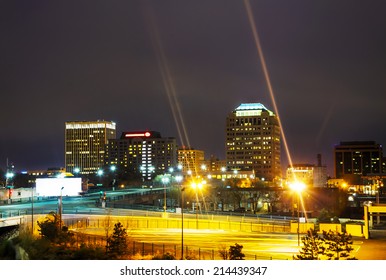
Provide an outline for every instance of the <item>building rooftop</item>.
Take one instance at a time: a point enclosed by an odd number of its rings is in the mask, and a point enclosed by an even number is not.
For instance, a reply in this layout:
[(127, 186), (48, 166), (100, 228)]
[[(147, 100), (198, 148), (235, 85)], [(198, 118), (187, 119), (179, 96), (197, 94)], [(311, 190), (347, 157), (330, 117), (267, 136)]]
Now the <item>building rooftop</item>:
[(272, 115), (273, 117), (274, 113), (266, 108), (263, 104), (259, 103), (242, 103), (235, 109), (236, 115), (241, 116), (257, 116), (261, 115), (262, 112), (268, 112), (271, 117)]
[(263, 104), (259, 103), (243, 103), (239, 105), (235, 110), (268, 110)]

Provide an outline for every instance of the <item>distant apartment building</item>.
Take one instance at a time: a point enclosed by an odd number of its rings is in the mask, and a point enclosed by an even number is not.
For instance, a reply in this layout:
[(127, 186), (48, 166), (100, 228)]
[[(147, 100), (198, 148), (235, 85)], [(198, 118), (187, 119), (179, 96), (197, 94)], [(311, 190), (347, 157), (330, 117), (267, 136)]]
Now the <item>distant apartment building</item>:
[(173, 137), (161, 137), (161, 133), (154, 131), (132, 131), (130, 132), (122, 132), (120, 139), (113, 139), (109, 141), (106, 156), (106, 165), (116, 165), (121, 167), (128, 172), (141, 173), (142, 179), (145, 181), (151, 180), (156, 174), (160, 174), (168, 170), (169, 168), (177, 165), (177, 148), (176, 139)]
[(189, 173), (194, 175), (197, 174), (201, 173), (203, 168), (207, 168), (203, 166), (205, 166), (205, 155), (203, 150), (198, 150), (193, 148), (187, 147), (182, 147), (178, 149), (178, 162), (182, 167), (183, 173)]
[(90, 174), (95, 173), (104, 166), (105, 160), (105, 155), (106, 147), (109, 141), (116, 138), (116, 123), (111, 121), (97, 120), (99, 121), (81, 121), (65, 122), (65, 165), (66, 171), (71, 173)]
[(231, 170), (249, 171), (253, 171), (256, 177), (268, 180), (272, 180), (281, 176), (281, 150), (280, 146), (281, 140), (281, 132), (277, 116), (260, 103), (243, 103), (227, 115), (226, 122), (226, 158), (227, 168)]
[(304, 183), (309, 187), (316, 187), (318, 188), (323, 187), (327, 187), (328, 178), (327, 173), (327, 166), (322, 165), (321, 156), (319, 153), (317, 157), (318, 162), (317, 165), (311, 164), (294, 164), (287, 168), (286, 176), (287, 182), (300, 181)]
[(214, 172), (218, 173), (220, 172), (224, 172), (227, 170), (226, 167), (226, 160), (221, 160), (218, 158), (212, 155), (209, 159), (205, 159), (203, 162), (203, 167), (205, 168), (207, 172)]
[(351, 141), (349, 142), (342, 142), (334, 147), (334, 164), (335, 178), (339, 179), (343, 179), (352, 184), (359, 183), (362, 176), (365, 176), (384, 173), (383, 166), (383, 154), (382, 145), (378, 144), (374, 141)]

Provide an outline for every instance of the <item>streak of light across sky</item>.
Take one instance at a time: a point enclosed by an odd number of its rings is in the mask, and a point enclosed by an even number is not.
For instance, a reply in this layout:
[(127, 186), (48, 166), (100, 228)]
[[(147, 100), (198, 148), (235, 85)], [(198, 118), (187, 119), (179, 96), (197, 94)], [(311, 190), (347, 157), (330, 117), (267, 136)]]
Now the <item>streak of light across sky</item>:
[(270, 77), (267, 66), (265, 60), (258, 33), (257, 29), (252, 10), (250, 5), (249, 0), (244, 0), (245, 7), (247, 12), (249, 23), (252, 30), (253, 36), (261, 63), (262, 68), (267, 85), (269, 93), (272, 103), (274, 107), (274, 110), (278, 118), (279, 123), (284, 146), (287, 156), (289, 162), (289, 166), (293, 166), (291, 157), (287, 141), (285, 135), (279, 112), (274, 93)]
[(189, 148), (190, 144), (189, 139), (187, 131), (181, 111), (180, 105), (177, 97), (177, 93), (172, 76), (162, 45), (161, 39), (159, 35), (155, 21), (153, 12), (149, 6), (148, 8), (148, 14), (147, 18), (150, 26), (152, 40), (154, 47), (156, 55), (159, 68), (162, 75), (162, 79), (168, 99), (169, 104), (171, 109), (178, 133), (180, 142), (183, 146), (187, 145)]

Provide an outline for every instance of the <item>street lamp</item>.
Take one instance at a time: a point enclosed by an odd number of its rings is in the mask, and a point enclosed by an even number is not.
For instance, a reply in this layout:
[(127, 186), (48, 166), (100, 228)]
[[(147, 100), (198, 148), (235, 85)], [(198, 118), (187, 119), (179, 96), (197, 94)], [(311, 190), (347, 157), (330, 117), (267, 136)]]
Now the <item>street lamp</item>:
[(62, 213), (63, 209), (62, 196), (62, 191), (64, 188), (64, 186), (62, 186), (60, 192), (59, 208), (59, 225), (61, 230), (62, 226)]
[[(13, 172), (8, 171), (6, 174), (6, 187), (8, 190), (8, 194), (9, 204), (11, 201), (11, 199), (13, 191), (13, 182), (12, 180), (15, 175)], [(11, 180), (11, 184), (10, 182)]]
[(110, 171), (113, 172), (112, 190), (114, 191), (115, 189), (116, 179), (116, 175), (115, 170), (116, 172), (116, 167), (117, 166), (114, 165), (110, 166)]
[[(183, 235), (184, 231), (184, 226), (183, 224), (184, 222), (183, 217), (184, 219), (183, 212), (183, 206), (184, 202), (183, 197), (184, 186), (183, 188), (181, 184), (180, 188), (181, 192), (181, 260), (183, 259), (184, 253), (184, 239)], [(183, 176), (181, 175), (177, 175), (175, 178), (176, 181), (179, 185), (183, 179)]]
[[(201, 190), (206, 182), (205, 181), (201, 181), (197, 183), (198, 182), (193, 181), (191, 184), (191, 187), (195, 190), (196, 196), (196, 202), (195, 207), (196, 215), (196, 229), (198, 229), (198, 209), (199, 203), (197, 203), (198, 201), (198, 190)], [(196, 203), (197, 205), (196, 207)]]
[(76, 167), (78, 168), (74, 168), (74, 172), (75, 176), (79, 176), (78, 175), (80, 172), (80, 168)]
[(298, 246), (300, 246), (300, 219), (299, 212), (300, 214), (299, 208), (301, 192), (305, 189), (306, 185), (302, 182), (298, 181), (296, 181), (291, 184), (290, 183), (290, 187), (293, 191), (297, 192), (297, 228), (298, 242)]
[(14, 173), (12, 172), (7, 172), (6, 175), (6, 179), (9, 180), (13, 178), (14, 177)]
[(33, 205), (34, 201), (34, 188), (32, 185), (31, 190), (31, 212), (32, 228), (32, 236), (34, 233), (34, 203)]
[(98, 186), (103, 186), (101, 179), (103, 175), (103, 170), (102, 169), (98, 169), (97, 174), (99, 178), (99, 182)]

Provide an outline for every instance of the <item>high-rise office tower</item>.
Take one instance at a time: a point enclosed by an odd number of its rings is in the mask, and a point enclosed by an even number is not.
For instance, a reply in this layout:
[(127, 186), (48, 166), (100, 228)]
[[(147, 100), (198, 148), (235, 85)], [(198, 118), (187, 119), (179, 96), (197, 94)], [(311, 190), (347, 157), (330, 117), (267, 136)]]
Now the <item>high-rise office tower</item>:
[(381, 145), (373, 141), (351, 141), (349, 142), (342, 142), (334, 147), (334, 156), (335, 178), (340, 178), (347, 179), (351, 183), (356, 183), (360, 182), (360, 177), (373, 174), (379, 174), (383, 173), (382, 167), (383, 159), (383, 150)]
[(244, 103), (239, 106), (228, 115), (226, 119), (226, 158), (227, 168), (233, 170), (254, 171), (256, 177), (271, 180), (281, 176), (281, 151), (280, 147), (281, 137), (281, 132), (277, 116), (260, 103)]
[(106, 146), (109, 140), (116, 138), (116, 123), (109, 121), (83, 121), (65, 122), (65, 166), (67, 172), (85, 174), (95, 173), (104, 166)]
[(141, 173), (142, 179), (146, 181), (153, 179), (155, 174), (160, 174), (167, 171), (171, 167), (177, 166), (177, 148), (176, 139), (173, 137), (161, 137), (161, 133), (154, 131), (131, 131), (131, 132), (122, 132), (120, 139), (116, 139), (109, 141), (107, 152), (106, 161), (106, 165), (117, 165), (123, 172), (134, 173)]

